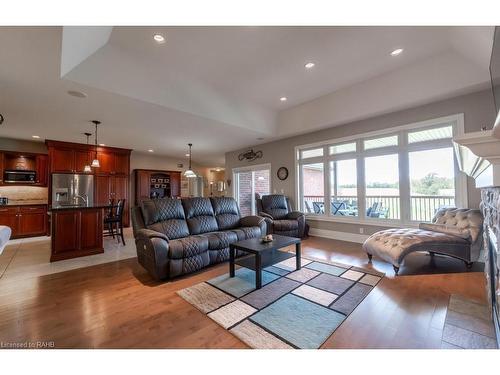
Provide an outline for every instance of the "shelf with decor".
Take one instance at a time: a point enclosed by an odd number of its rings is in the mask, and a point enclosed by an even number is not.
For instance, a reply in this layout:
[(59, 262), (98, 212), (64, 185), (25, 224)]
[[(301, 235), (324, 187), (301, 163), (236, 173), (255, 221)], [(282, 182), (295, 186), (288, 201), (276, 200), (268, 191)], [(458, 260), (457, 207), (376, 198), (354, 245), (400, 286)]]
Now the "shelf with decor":
[(135, 204), (139, 205), (142, 200), (149, 199), (156, 199), (168, 197), (176, 198), (180, 197), (180, 188), (181, 172), (177, 171), (159, 170), (151, 170), (137, 169), (134, 170), (135, 178)]

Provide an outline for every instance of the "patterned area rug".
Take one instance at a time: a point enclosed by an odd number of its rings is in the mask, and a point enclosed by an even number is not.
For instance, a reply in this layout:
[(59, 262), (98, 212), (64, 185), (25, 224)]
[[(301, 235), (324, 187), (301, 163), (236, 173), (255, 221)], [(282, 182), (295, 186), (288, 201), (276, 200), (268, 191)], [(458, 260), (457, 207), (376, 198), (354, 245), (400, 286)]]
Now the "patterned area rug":
[(260, 349), (275, 348), (287, 349), (296, 348), (319, 348), (381, 280), (383, 274), (337, 263), (333, 264), (302, 258), (302, 270), (295, 271), (295, 257), (274, 265), (264, 269), (262, 273), (262, 289), (255, 290), (255, 272), (245, 268), (237, 268), (235, 277), (231, 278), (226, 274), (179, 291), (177, 294), (251, 347)]

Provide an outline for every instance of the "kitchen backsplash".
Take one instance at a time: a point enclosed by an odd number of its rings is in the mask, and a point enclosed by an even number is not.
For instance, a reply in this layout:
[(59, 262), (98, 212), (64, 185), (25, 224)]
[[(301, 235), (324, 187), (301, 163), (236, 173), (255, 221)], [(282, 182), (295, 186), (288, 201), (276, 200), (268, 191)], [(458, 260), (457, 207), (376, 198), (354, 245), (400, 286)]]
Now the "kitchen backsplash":
[(9, 200), (9, 202), (18, 201), (26, 201), (24, 200), (33, 201), (43, 201), (47, 202), (48, 198), (48, 187), (22, 186), (0, 186), (0, 197), (7, 197)]

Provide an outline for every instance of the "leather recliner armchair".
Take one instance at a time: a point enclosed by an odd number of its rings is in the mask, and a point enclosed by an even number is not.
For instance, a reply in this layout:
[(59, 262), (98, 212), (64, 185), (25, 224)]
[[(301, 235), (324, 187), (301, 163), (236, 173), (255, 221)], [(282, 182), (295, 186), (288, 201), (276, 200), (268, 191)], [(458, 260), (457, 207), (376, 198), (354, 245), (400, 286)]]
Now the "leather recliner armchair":
[(259, 199), (256, 200), (257, 204), (258, 215), (265, 218), (267, 225), (267, 234), (277, 234), (300, 238), (304, 238), (305, 226), (305, 215), (301, 212), (297, 211), (293, 211), (289, 199), (283, 195), (275, 195), (277, 194), (263, 196)]

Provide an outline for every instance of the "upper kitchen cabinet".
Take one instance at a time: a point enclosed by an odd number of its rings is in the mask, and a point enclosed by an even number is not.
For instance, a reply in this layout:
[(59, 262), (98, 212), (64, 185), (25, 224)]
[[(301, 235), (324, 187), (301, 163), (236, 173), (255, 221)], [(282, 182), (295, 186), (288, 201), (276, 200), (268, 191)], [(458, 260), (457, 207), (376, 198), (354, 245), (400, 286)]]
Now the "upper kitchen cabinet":
[(0, 151), (0, 184), (12, 186), (26, 185), (47, 186), (48, 176), (48, 156), (44, 154), (27, 153), (10, 151)]
[[(49, 149), (50, 169), (50, 173), (84, 173), (84, 166), (90, 163), (96, 156), (96, 151), (95, 146), (91, 145), (71, 143), (47, 140), (46, 143)], [(103, 175), (129, 175), (130, 155), (131, 150), (100, 146), (97, 149), (97, 156), (100, 166), (99, 168), (93, 168), (91, 173), (95, 173)]]
[(98, 151), (98, 159), (100, 163), (100, 168), (96, 170), (96, 173), (102, 174), (119, 175), (129, 175), (129, 165), (130, 153), (105, 150), (106, 151)]

